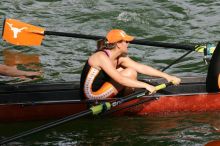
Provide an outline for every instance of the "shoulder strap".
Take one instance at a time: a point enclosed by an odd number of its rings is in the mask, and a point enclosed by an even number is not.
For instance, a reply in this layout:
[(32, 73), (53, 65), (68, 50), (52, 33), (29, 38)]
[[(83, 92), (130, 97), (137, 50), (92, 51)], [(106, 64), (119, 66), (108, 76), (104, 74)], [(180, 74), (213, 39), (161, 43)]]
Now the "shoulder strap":
[(110, 50), (105, 49), (103, 50), (102, 50), (109, 58), (110, 56)]

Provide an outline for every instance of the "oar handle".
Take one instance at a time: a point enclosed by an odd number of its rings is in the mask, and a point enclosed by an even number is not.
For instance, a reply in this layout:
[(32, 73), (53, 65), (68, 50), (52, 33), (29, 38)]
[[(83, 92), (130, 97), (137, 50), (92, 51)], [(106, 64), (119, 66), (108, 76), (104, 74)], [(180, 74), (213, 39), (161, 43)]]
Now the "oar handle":
[[(109, 102), (105, 102), (95, 106), (93, 106), (89, 109), (91, 110), (93, 115), (97, 115), (102, 112), (106, 110), (110, 110), (111, 108), (119, 105), (123, 103), (134, 99), (137, 98), (144, 96), (146, 94), (146, 90), (144, 89), (145, 90), (141, 90), (132, 94), (122, 98), (119, 100), (115, 101), (111, 103)], [(170, 85), (172, 85), (172, 83), (170, 82), (168, 83), (164, 83), (157, 86), (156, 85), (156, 89), (157, 91), (165, 88)]]
[(165, 83), (158, 85), (155, 87), (157, 91), (165, 88), (171, 85), (173, 85), (173, 83), (171, 82), (167, 82), (169, 83)]
[[(136, 92), (132, 94), (122, 98), (118, 100), (111, 103), (112, 108), (113, 107), (118, 106), (118, 105), (123, 103), (126, 102), (130, 101), (134, 99), (142, 97), (147, 94), (147, 90), (146, 89), (142, 89), (138, 91), (136, 91)], [(168, 86), (172, 85), (172, 83), (170, 82), (168, 83), (164, 83), (157, 86), (156, 85), (156, 89), (157, 91), (165, 88)]]

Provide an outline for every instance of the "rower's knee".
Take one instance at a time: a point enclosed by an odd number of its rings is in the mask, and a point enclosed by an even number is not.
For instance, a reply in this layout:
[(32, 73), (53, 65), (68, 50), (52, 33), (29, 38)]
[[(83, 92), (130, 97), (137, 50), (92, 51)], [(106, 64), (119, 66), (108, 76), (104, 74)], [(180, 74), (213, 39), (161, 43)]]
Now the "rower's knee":
[(135, 70), (131, 68), (127, 68), (122, 71), (121, 72), (122, 75), (133, 79), (137, 79), (137, 74), (136, 70)]

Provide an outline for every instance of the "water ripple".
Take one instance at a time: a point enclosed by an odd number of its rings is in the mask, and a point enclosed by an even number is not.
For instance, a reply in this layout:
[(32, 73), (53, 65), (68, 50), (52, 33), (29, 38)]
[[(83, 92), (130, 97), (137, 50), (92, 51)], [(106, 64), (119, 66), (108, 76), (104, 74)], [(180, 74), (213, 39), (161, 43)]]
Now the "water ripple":
[[(183, 43), (198, 43), (218, 40), (218, 33), (220, 29), (219, 23), (220, 19), (218, 16), (220, 2), (216, 1), (197, 1), (193, 0), (181, 1), (172, 0), (168, 1), (148, 0), (150, 1), (136, 1), (126, 0), (122, 1), (94, 0), (89, 1), (83, 0), (25, 0), (21, 1), (17, 0), (11, 1), (2, 0), (0, 3), (0, 14), (10, 18), (15, 18), (34, 25), (44, 27), (48, 30), (53, 31), (69, 32), (104, 36), (109, 29), (116, 28), (120, 28), (139, 38), (144, 38), (148, 40), (168, 42), (172, 43), (176, 42)], [(34, 52), (38, 52), (41, 56), (45, 69), (45, 76), (52, 80), (65, 80), (63, 76), (55, 77), (49, 75), (51, 74), (61, 73), (71, 76), (77, 76), (77, 81), (81, 68), (82, 70), (83, 63), (95, 49), (96, 42), (81, 39), (69, 38), (54, 36), (46, 36), (42, 46), (38, 47), (33, 47)], [(139, 61), (148, 64), (154, 63), (155, 68), (162, 68), (166, 66), (185, 51), (172, 49), (132, 45), (130, 55)], [(206, 65), (202, 63), (202, 54), (194, 54), (185, 57), (180, 63), (170, 68), (168, 72), (178, 75), (197, 75), (206, 74)], [(19, 49), (22, 51), (27, 51), (26, 47)], [(1, 46), (6, 43), (0, 42)]]

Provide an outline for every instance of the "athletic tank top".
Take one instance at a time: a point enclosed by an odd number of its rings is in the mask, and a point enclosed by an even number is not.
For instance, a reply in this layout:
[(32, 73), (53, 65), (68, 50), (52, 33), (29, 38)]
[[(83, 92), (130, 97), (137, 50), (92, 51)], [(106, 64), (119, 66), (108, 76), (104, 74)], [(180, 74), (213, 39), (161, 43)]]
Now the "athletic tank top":
[(220, 73), (220, 44), (219, 42), (214, 52), (210, 61), (209, 68), (208, 66), (208, 71), (206, 81), (206, 88), (207, 92), (218, 92), (220, 91), (218, 85), (218, 77)]
[[(90, 77), (95, 79), (93, 80), (92, 87), (92, 91), (96, 91), (101, 88), (101, 87), (105, 82), (110, 80), (111, 79), (103, 70), (99, 70), (94, 68), (89, 65), (88, 60), (87, 61), (85, 64), (81, 74), (80, 85), (80, 95), (81, 99), (85, 99), (84, 92), (84, 86), (86, 79), (89, 74), (90, 70), (91, 72), (91, 67), (94, 72), (95, 76), (96, 77), (93, 77), (93, 74), (92, 77)], [(106, 53), (105, 54), (109, 57), (109, 53), (108, 50), (101, 50)], [(117, 64), (118, 66), (118, 61)]]

